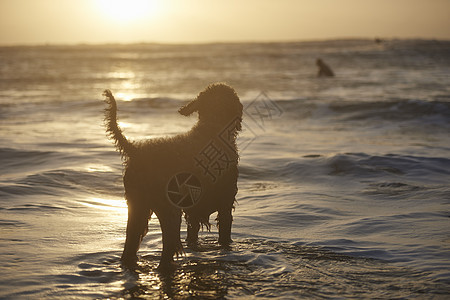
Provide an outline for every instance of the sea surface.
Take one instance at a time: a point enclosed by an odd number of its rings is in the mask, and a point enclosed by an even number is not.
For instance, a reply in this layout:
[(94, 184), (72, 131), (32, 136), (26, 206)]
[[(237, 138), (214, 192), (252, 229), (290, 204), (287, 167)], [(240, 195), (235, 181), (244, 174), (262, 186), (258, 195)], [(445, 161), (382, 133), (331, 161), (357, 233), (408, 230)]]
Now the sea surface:
[[(234, 43), (171, 45), (160, 44), (0, 47), (0, 299), (92, 299), (97, 298), (186, 299), (250, 299), (254, 298), (311, 299), (449, 299), (450, 289), (450, 41), (426, 40), (387, 40), (378, 42), (369, 39), (274, 43)], [(188, 130), (196, 121), (196, 116), (183, 117), (176, 111), (212, 82), (226, 82), (236, 89), (245, 107), (243, 131), (239, 137), (240, 159), (239, 189), (232, 232), (233, 244), (230, 251), (218, 247), (216, 226), (201, 233), (202, 246), (196, 252), (185, 246), (185, 255), (177, 259), (178, 269), (172, 274), (161, 274), (156, 269), (162, 249), (161, 233), (157, 218), (153, 217), (139, 253), (139, 267), (135, 272), (122, 267), (119, 260), (124, 243), (127, 212), (122, 182), (122, 161), (105, 133), (102, 90), (111, 89), (118, 100), (120, 125), (129, 139), (137, 140), (174, 135)], [(337, 75), (332, 78), (318, 78), (315, 60), (320, 57)], [(186, 237), (186, 226), (182, 223), (182, 239)]]

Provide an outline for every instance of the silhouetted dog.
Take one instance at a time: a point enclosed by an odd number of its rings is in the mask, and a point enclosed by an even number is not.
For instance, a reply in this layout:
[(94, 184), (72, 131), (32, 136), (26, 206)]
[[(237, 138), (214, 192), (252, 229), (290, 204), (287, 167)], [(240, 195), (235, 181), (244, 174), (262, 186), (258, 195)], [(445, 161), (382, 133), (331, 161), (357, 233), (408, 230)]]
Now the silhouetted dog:
[(237, 191), (238, 165), (238, 155), (236, 143), (237, 134), (241, 129), (242, 112), (243, 107), (234, 89), (224, 84), (218, 83), (209, 86), (192, 101), (178, 110), (180, 114), (187, 116), (198, 111), (198, 121), (189, 132), (172, 137), (154, 139), (136, 142), (128, 141), (117, 124), (117, 106), (112, 94), (108, 89), (104, 93), (108, 105), (105, 115), (106, 127), (124, 161), (125, 169), (123, 178), (128, 208), (128, 218), (125, 245), (121, 260), (125, 265), (134, 265), (137, 260), (137, 252), (143, 238), (147, 232), (149, 219), (154, 211), (159, 220), (163, 237), (163, 249), (159, 267), (165, 269), (173, 265), (173, 256), (181, 254), (183, 250), (180, 238), (181, 218), (183, 211), (187, 222), (187, 244), (197, 244), (199, 227), (205, 225), (210, 228), (209, 215), (218, 211), (219, 244), (226, 246), (231, 243), (232, 212)]

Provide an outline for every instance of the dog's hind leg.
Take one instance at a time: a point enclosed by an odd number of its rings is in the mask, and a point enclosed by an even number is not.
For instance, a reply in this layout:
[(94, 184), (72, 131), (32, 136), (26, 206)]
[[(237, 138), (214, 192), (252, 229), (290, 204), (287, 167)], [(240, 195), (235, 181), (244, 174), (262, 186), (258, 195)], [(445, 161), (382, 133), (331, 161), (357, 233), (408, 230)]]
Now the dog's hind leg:
[(140, 206), (132, 203), (131, 201), (128, 201), (128, 217), (126, 233), (126, 239), (123, 253), (121, 258), (122, 262), (126, 265), (131, 265), (135, 264), (137, 260), (137, 256), (136, 254), (138, 250), (143, 238), (146, 234), (148, 230), (148, 222), (151, 215), (151, 211)]
[(187, 236), (186, 240), (187, 244), (191, 247), (195, 247), (197, 245), (198, 239), (198, 233), (200, 229), (200, 223), (198, 219), (191, 217), (193, 216), (186, 215), (187, 227)]
[(231, 207), (229, 208), (222, 208), (218, 210), (218, 214), (217, 219), (218, 219), (219, 239), (219, 244), (225, 247), (232, 243), (233, 242), (231, 238), (231, 230), (233, 218), (232, 215), (232, 209)]
[(180, 238), (181, 216), (181, 210), (172, 210), (170, 211), (165, 211), (162, 213), (154, 212), (157, 214), (160, 224), (162, 232), (163, 248), (160, 263), (158, 269), (162, 271), (169, 271), (173, 269), (175, 265), (173, 258), (174, 254), (180, 255), (183, 253), (183, 249)]

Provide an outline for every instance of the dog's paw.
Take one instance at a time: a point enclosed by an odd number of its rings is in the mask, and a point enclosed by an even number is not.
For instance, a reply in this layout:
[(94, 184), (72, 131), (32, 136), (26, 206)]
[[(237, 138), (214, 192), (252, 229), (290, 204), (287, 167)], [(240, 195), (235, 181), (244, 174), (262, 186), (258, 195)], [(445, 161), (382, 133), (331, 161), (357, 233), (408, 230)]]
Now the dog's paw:
[(157, 271), (164, 274), (169, 274), (174, 272), (179, 266), (176, 262), (172, 261), (164, 262), (162, 260), (157, 268)]
[(121, 261), (122, 266), (123, 266), (129, 269), (136, 269), (137, 267), (137, 263), (138, 259), (137, 256), (127, 257), (122, 256)]
[(219, 242), (218, 240), (221, 249), (223, 249), (227, 251), (232, 251), (233, 247), (232, 246), (233, 241), (230, 237), (229, 239), (221, 240), (219, 238)]

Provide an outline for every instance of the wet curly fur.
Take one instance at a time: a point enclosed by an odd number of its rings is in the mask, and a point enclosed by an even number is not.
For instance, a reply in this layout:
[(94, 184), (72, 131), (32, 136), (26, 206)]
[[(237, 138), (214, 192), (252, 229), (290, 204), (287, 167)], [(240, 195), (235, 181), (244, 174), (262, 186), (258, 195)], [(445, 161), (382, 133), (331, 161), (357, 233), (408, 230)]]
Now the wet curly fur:
[[(187, 223), (187, 245), (196, 245), (200, 226), (205, 225), (209, 228), (209, 215), (218, 211), (219, 244), (226, 246), (231, 243), (232, 212), (237, 191), (238, 163), (239, 158), (236, 143), (237, 134), (241, 129), (242, 111), (243, 107), (234, 89), (224, 83), (217, 83), (209, 86), (192, 101), (179, 109), (179, 113), (186, 116), (198, 111), (198, 121), (189, 132), (171, 137), (132, 142), (125, 137), (117, 123), (117, 107), (113, 94), (108, 89), (104, 92), (106, 104), (105, 119), (107, 131), (114, 142), (123, 159), (125, 168), (123, 178), (128, 208), (128, 218), (125, 245), (121, 260), (126, 265), (136, 264), (139, 246), (148, 229), (148, 222), (153, 212), (158, 217), (162, 231), (163, 247), (159, 268), (166, 268), (173, 265), (173, 256), (183, 252), (180, 236), (181, 219), (183, 212)], [(168, 182), (176, 175), (183, 172), (192, 174), (199, 179), (201, 186), (201, 194), (197, 203), (192, 207), (181, 209), (169, 201), (167, 192)]]

